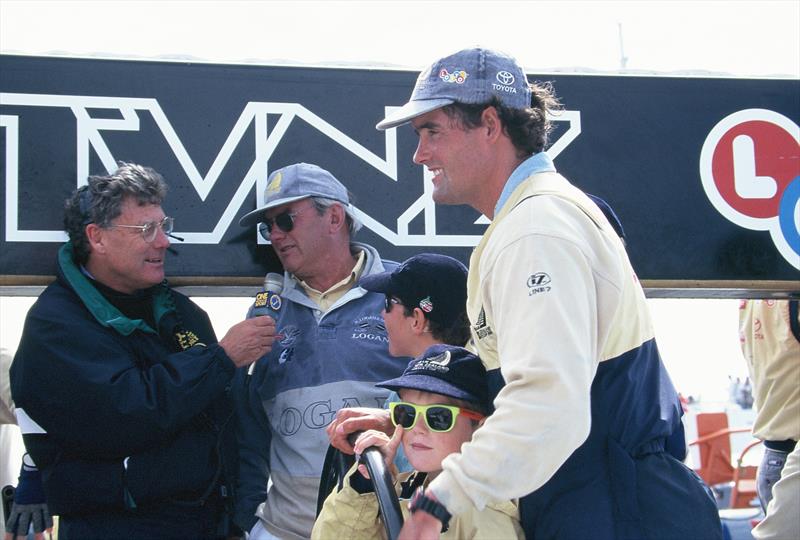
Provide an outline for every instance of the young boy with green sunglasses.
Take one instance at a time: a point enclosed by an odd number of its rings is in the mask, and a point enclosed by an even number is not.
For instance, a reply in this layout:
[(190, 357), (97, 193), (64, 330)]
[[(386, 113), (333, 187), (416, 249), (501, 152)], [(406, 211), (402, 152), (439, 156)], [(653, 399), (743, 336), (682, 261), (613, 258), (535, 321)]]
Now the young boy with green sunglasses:
[[(452, 454), (458, 453), (463, 443), (470, 441), (492, 408), (487, 391), (486, 371), (479, 358), (463, 348), (449, 345), (434, 345), (412, 361), (400, 377), (376, 385), (398, 392), (401, 400), (390, 404), (391, 421), (396, 427), (392, 438), (380, 431), (372, 430), (361, 433), (355, 445), (357, 455), (372, 445), (379, 447), (389, 468), (401, 443), (414, 471), (395, 475), (395, 485), (404, 514), (417, 510), (437, 514), (437, 518), (448, 524), (441, 538), (475, 539), (484, 538), (524, 538), (515, 504), (510, 501), (490, 501), (484, 508), (456, 516), (451, 521), (441, 505), (444, 514), (439, 513), (436, 502), (425, 497), (423, 488), (442, 471), (442, 462)], [(343, 489), (329, 496), (314, 526), (311, 539), (331, 539), (335, 538), (366, 539), (382, 538), (384, 529), (378, 510), (378, 502), (363, 464), (350, 470), (345, 480)]]

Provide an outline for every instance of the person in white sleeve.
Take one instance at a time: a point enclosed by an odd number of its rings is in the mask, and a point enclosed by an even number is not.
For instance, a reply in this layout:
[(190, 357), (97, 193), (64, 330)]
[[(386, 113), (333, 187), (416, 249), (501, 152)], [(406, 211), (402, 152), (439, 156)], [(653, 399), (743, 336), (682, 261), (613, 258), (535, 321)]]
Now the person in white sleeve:
[[(548, 115), (560, 106), (549, 85), (532, 85), (514, 58), (492, 50), (472, 48), (441, 58), (420, 74), (409, 102), (395, 110), (376, 127), (387, 130), (410, 122), (419, 139), (414, 161), (426, 167), (432, 175), (434, 201), (440, 204), (469, 204), (492, 221), (469, 261), (467, 310), (475, 346), (496, 392), (495, 411), (467, 444), (444, 460), (441, 471), (423, 494), (454, 517), (497, 500), (520, 498), (521, 522), (527, 538), (656, 539), (717, 539), (723, 536), (716, 505), (706, 485), (682, 463), (686, 451), (678, 396), (660, 359), (645, 298), (619, 236), (596, 203), (557, 172), (545, 150), (550, 124)], [(404, 525), (400, 538), (434, 538), (442, 528), (435, 511), (413, 513)]]

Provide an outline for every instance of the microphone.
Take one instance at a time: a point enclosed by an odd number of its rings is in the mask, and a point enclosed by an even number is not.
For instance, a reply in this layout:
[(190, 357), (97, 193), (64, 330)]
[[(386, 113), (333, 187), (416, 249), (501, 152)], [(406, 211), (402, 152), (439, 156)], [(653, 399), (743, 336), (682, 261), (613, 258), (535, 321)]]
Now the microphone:
[[(174, 234), (170, 233), (166, 233), (166, 235), (170, 238), (183, 242), (185, 238), (176, 236)], [(174, 248), (171, 246), (166, 249), (171, 253), (177, 255), (178, 251)]]
[(268, 315), (277, 320), (282, 304), (282, 298), (279, 296), (283, 289), (283, 275), (272, 272), (266, 275), (264, 280), (263, 287), (264, 290), (256, 295), (253, 307), (252, 316)]
[[(251, 314), (251, 317), (269, 315), (277, 322), (281, 310), (283, 301), (280, 295), (283, 289), (283, 276), (277, 273), (271, 272), (265, 275), (263, 286), (263, 290), (256, 295)], [(248, 368), (247, 375), (251, 376), (254, 370), (256, 362), (253, 362)], [(283, 336), (276, 334), (276, 340)]]
[(273, 272), (269, 272), (271, 273), (266, 274), (264, 281), (264, 289), (278, 295), (282, 292), (283, 287), (284, 279), (283, 275)]

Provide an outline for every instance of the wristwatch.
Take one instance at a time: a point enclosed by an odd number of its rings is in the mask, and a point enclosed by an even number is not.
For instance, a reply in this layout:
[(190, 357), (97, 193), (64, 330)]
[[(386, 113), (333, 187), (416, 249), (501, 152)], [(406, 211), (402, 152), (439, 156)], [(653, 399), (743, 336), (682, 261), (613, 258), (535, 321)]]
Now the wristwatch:
[(432, 516), (441, 522), (442, 526), (442, 532), (446, 532), (448, 529), (449, 522), (452, 517), (444, 505), (437, 501), (426, 496), (423, 487), (419, 487), (410, 501), (409, 508), (411, 512), (422, 511)]

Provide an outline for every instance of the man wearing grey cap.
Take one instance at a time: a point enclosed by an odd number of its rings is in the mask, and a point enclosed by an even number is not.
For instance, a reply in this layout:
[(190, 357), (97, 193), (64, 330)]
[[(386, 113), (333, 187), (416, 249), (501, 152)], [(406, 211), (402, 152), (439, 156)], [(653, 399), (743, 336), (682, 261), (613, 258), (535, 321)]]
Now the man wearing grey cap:
[(270, 175), (264, 196), (264, 205), (242, 217), (241, 226), (255, 226), (272, 245), (285, 270), (276, 325), (278, 336), (270, 353), (258, 360), (252, 375), (241, 369), (237, 379), (237, 410), (240, 438), (240, 466), (235, 521), (254, 539), (286, 539), (309, 538), (314, 521), (319, 482), (328, 441), (325, 428), (341, 407), (381, 407), (390, 393), (374, 386), (376, 382), (400, 375), (409, 358), (393, 358), (388, 351), (388, 338), (381, 314), (385, 295), (364, 290), (357, 285), (359, 278), (392, 270), (398, 265), (381, 259), (374, 247), (351, 240), (360, 227), (346, 189), (330, 172), (311, 164), (301, 163), (278, 169)]
[(444, 460), (443, 471), (425, 490), (426, 506), (407, 520), (400, 538), (434, 538), (441, 528), (435, 515), (457, 515), (497, 500), (520, 498), (521, 519), (527, 538), (593, 539), (722, 538), (715, 502), (705, 486), (681, 461), (686, 453), (677, 394), (661, 362), (645, 298), (617, 232), (594, 202), (560, 175), (544, 150), (551, 127), (547, 116), (560, 106), (549, 85), (531, 85), (515, 59), (494, 51), (474, 48), (442, 58), (420, 74), (409, 102), (376, 125), (385, 130), (410, 122), (420, 140), (413, 160), (433, 172), (433, 201), (442, 204), (468, 204), (492, 220), (470, 260), (467, 309), (476, 349), (497, 389), (495, 412), (460, 451)]

